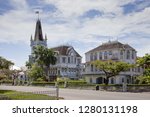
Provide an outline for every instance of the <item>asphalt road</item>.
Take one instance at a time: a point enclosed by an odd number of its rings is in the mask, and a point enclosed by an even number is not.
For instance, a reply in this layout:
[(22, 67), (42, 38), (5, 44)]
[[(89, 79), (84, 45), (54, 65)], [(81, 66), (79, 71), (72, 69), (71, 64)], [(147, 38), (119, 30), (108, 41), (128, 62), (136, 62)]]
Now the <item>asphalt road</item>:
[[(126, 93), (122, 92), (109, 92), (103, 91), (87, 90), (71, 89), (59, 89), (59, 97), (63, 97), (66, 100), (150, 100), (150, 92), (136, 93), (124, 92)], [(56, 88), (44, 87), (38, 87), (22, 86), (8, 86), (0, 85), (0, 89), (14, 90), (18, 91), (27, 92), (44, 91), (54, 91), (55, 89)]]

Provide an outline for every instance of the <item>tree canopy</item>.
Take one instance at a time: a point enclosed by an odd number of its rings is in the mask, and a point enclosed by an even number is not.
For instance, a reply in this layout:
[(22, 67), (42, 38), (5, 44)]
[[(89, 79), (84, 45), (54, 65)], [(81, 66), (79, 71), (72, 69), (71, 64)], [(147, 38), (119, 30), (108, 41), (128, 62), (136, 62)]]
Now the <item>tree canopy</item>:
[(10, 66), (13, 65), (14, 65), (14, 63), (0, 56), (0, 80), (7, 78), (9, 78), (12, 72), (10, 70)]
[(51, 64), (54, 65), (55, 64), (57, 59), (56, 60), (55, 53), (50, 49), (42, 46), (38, 46), (34, 48), (34, 52), (32, 53), (36, 56), (34, 56), (35, 60), (39, 65), (43, 65), (48, 66)]
[(96, 60), (97, 61), (93, 61), (92, 64), (93, 65), (98, 69), (102, 71), (103, 71), (103, 72), (105, 76), (105, 84), (107, 85), (109, 81), (109, 77), (110, 78), (117, 75), (121, 72), (126, 71), (131, 67), (132, 67), (132, 65), (124, 62), (114, 61), (110, 60), (106, 61)]
[(146, 68), (150, 68), (150, 54), (146, 54), (146, 55), (137, 59), (137, 63), (139, 66), (143, 66), (141, 67), (148, 69)]
[(14, 63), (0, 56), (0, 69), (9, 69), (11, 65), (14, 65)]
[(50, 49), (42, 46), (39, 46), (35, 47), (33, 52), (34, 56), (35, 62), (37, 62), (39, 66), (41, 66), (43, 69), (46, 68), (45, 71), (47, 75), (46, 74), (48, 81), (49, 79), (49, 71), (50, 65), (52, 65), (56, 64), (57, 58), (56, 60), (55, 53)]
[(139, 67), (143, 67), (144, 71), (142, 76), (139, 77), (140, 83), (142, 83), (142, 82), (150, 84), (150, 54), (146, 54), (146, 55), (142, 57), (137, 59), (137, 64)]
[(26, 61), (26, 66), (28, 69), (32, 68), (32, 63), (30, 61)]
[(36, 79), (40, 78), (44, 79), (44, 72), (42, 68), (36, 64), (33, 64), (31, 69), (27, 72), (28, 77), (34, 80), (38, 80)]

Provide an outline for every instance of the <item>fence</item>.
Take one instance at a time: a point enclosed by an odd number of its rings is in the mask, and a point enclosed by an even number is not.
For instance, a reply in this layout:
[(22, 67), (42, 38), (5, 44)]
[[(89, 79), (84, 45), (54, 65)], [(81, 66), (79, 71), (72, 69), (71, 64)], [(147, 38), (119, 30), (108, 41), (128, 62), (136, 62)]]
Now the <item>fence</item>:
[(40, 91), (26, 92), (14, 92), (6, 94), (4, 93), (0, 94), (0, 100), (13, 100), (11, 99), (18, 100), (50, 100), (48, 99), (53, 100), (59, 100), (59, 87), (54, 87), (56, 88), (51, 88), (55, 90), (47, 91)]

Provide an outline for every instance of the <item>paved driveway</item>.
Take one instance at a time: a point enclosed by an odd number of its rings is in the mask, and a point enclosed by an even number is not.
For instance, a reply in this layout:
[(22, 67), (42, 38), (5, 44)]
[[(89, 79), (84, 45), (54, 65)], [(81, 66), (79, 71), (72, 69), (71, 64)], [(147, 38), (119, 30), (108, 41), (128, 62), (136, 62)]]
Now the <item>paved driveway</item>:
[[(109, 92), (103, 91), (87, 90), (71, 89), (59, 89), (59, 96), (62, 97), (67, 100), (150, 100), (150, 92), (138, 93), (133, 93), (125, 92), (127, 93), (119, 92)], [(0, 88), (1, 89), (13, 90), (26, 92), (43, 91), (48, 91), (55, 90), (54, 88), (42, 87), (38, 87), (22, 86), (5, 86), (1, 85)]]

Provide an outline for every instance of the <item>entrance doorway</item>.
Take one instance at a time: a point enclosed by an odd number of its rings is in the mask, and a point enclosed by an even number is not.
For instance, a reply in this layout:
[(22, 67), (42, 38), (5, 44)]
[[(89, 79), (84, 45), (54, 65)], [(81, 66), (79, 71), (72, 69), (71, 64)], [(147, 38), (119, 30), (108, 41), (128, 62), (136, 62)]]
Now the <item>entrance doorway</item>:
[(104, 82), (104, 78), (100, 77), (96, 79), (96, 84), (103, 84)]

